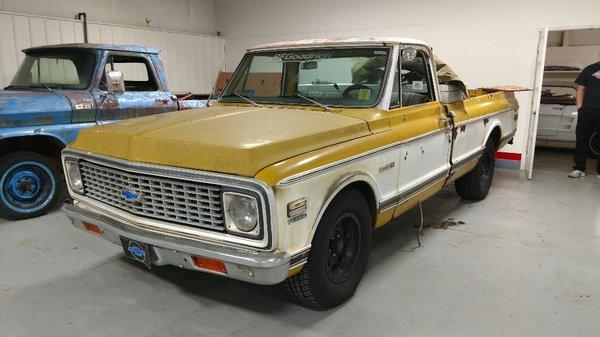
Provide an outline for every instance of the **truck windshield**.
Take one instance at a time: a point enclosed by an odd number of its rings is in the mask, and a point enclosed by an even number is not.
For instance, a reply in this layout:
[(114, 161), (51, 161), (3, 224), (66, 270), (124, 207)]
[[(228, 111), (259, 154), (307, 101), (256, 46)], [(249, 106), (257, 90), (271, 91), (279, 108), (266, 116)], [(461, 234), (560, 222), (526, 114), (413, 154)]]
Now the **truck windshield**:
[(221, 102), (244, 102), (243, 96), (257, 103), (290, 104), (306, 104), (324, 107), (332, 106), (369, 107), (376, 105), (381, 92), (388, 64), (389, 48), (320, 48), (308, 50), (294, 50), (247, 53), (221, 97)]
[(7, 88), (26, 88), (37, 87), (57, 89), (86, 89), (89, 85), (94, 71), (95, 63), (95, 54), (81, 50), (53, 51), (49, 50), (31, 52), (26, 55), (13, 79)]

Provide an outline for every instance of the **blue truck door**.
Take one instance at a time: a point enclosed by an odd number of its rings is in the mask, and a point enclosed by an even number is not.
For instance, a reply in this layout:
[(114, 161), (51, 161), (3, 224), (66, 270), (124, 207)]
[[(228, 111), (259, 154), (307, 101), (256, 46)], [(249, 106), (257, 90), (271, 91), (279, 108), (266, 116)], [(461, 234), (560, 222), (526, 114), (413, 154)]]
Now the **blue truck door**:
[(122, 71), (125, 85), (125, 92), (121, 94), (111, 94), (104, 90), (106, 86), (104, 76), (102, 76), (97, 96), (98, 110), (96, 119), (99, 124), (117, 120), (121, 120), (177, 110), (177, 103), (163, 87), (157, 76), (156, 71), (148, 55), (118, 52), (110, 52), (105, 60), (105, 65), (102, 69), (104, 73), (111, 70)]

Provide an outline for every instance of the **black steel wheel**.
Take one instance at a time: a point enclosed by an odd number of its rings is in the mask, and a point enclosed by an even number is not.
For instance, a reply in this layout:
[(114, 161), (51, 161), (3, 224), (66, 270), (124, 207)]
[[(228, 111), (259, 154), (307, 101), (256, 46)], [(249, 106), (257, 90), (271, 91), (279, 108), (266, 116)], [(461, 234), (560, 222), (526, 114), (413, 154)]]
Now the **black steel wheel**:
[(350, 188), (340, 192), (328, 207), (319, 223), (313, 238), (312, 244), (307, 263), (299, 273), (287, 279), (285, 285), (289, 292), (302, 304), (315, 309), (328, 309), (339, 305), (351, 298), (357, 288), (366, 267), (370, 248), (373, 222), (371, 212), (366, 199), (359, 191)]
[(329, 239), (327, 260), (326, 267), (326, 273), (330, 281), (336, 284), (342, 283), (350, 277), (358, 261), (360, 250), (360, 224), (358, 219), (355, 214), (349, 212), (342, 215), (335, 223)]
[(485, 199), (490, 189), (494, 174), (495, 166), (495, 161), (496, 147), (494, 143), (491, 139), (488, 139), (485, 148), (479, 161), (474, 169), (465, 175), (456, 180), (455, 185), (456, 192), (461, 198), (469, 200), (481, 200)]

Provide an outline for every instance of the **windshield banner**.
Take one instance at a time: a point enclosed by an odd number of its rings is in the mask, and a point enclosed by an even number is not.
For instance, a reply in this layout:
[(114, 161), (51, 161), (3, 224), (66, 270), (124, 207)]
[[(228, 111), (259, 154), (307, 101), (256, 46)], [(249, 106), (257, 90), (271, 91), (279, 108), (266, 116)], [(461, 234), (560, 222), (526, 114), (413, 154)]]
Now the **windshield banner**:
[(307, 52), (303, 53), (294, 52), (290, 53), (279, 53), (274, 55), (273, 58), (274, 60), (284, 62), (292, 62), (312, 60), (321, 59), (328, 59), (333, 57), (333, 52)]

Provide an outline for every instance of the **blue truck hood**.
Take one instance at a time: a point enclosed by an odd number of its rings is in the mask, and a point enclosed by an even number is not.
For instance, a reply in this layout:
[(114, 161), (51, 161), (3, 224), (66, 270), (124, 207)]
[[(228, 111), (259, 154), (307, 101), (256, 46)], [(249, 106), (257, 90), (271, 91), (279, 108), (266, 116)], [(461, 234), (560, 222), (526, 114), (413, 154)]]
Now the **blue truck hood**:
[(59, 93), (46, 91), (8, 90), (2, 90), (0, 93), (0, 128), (5, 127), (15, 127), (30, 126), (47, 125), (71, 123), (72, 109), (70, 102), (65, 96)]

